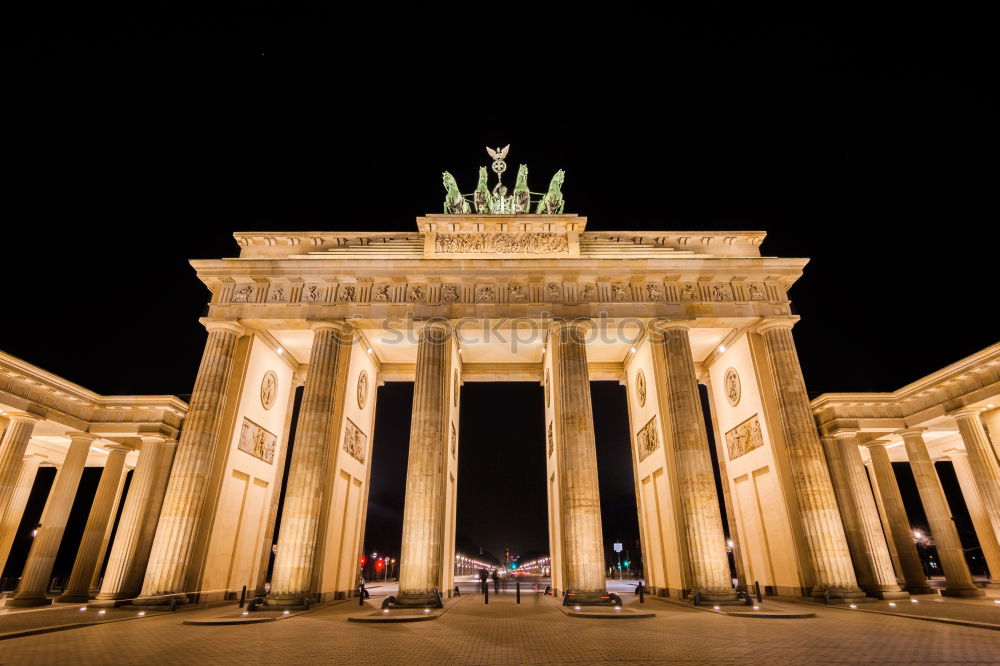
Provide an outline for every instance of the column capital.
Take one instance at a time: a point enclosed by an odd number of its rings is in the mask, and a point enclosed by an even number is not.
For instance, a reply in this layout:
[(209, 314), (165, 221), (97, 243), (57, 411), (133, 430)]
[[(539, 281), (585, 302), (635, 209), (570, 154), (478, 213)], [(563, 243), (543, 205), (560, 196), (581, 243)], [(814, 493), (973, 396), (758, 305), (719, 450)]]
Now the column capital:
[(694, 327), (696, 323), (696, 318), (692, 317), (680, 317), (676, 318), (660, 318), (652, 320), (648, 324), (648, 329), (652, 332), (662, 332), (674, 329), (683, 329), (688, 330)]
[(915, 427), (899, 430), (894, 434), (905, 439), (923, 439), (922, 434), (929, 429), (925, 427)]
[(880, 447), (884, 449), (892, 443), (882, 440), (873, 440), (863, 443), (862, 445), (870, 449)]
[(323, 320), (308, 320), (307, 324), (311, 330), (316, 331), (332, 329), (342, 333), (350, 332), (352, 329), (351, 325), (343, 319), (325, 319)]
[(104, 446), (104, 449), (111, 453), (117, 452), (121, 452), (126, 456), (132, 449), (129, 447), (121, 444), (113, 443)]
[(797, 315), (779, 315), (777, 316), (765, 317), (759, 322), (751, 328), (758, 333), (762, 333), (774, 328), (786, 328), (791, 329), (801, 318)]
[(831, 432), (829, 435), (839, 440), (854, 439), (861, 430), (858, 428), (839, 428), (836, 430)]
[(210, 332), (217, 330), (228, 330), (233, 332), (240, 336), (245, 335), (247, 331), (246, 327), (237, 321), (233, 320), (218, 319), (206, 317), (202, 317), (198, 321)]
[(941, 454), (945, 457), (950, 458), (961, 455), (967, 455), (966, 449), (957, 447), (951, 447), (953, 448), (944, 449)]
[(548, 328), (559, 330), (570, 328), (590, 328), (595, 326), (593, 319), (588, 317), (579, 317), (570, 319), (562, 318), (558, 318), (551, 321)]
[(23, 462), (37, 462), (40, 464), (46, 460), (47, 456), (43, 454), (33, 453), (32, 454), (28, 454), (23, 457)]
[(947, 415), (956, 419), (961, 418), (979, 418), (980, 414), (986, 410), (976, 407), (965, 407), (947, 412)]
[(92, 442), (101, 438), (99, 436), (88, 432), (79, 431), (77, 432), (70, 432), (65, 434), (71, 441), (82, 440), (88, 440)]
[(12, 421), (18, 420), (22, 421), (39, 422), (45, 420), (45, 417), (34, 413), (19, 411), (8, 411), (5, 415)]

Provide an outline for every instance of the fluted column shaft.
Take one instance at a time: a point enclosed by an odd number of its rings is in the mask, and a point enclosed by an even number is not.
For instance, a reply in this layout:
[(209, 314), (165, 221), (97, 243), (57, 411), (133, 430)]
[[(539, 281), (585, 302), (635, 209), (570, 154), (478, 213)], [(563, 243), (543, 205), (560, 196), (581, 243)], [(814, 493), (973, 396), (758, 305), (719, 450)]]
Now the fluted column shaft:
[(979, 490), (976, 485), (968, 456), (965, 451), (952, 451), (947, 453), (953, 464), (959, 484), (993, 582), (1000, 580), (1000, 543), (998, 543), (998, 534), (993, 528), (981, 499)]
[(10, 420), (0, 443), (0, 516), (4, 515), (17, 486), (25, 454), (35, 425), (41, 418), (32, 414), (19, 412), (7, 414)]
[(143, 438), (137, 463), (121, 515), (100, 591), (96, 599), (100, 601), (133, 598), (138, 590), (129, 585), (133, 575), (143, 524), (150, 504), (150, 500), (156, 480), (157, 464), (164, 438), (154, 437)]
[(17, 534), (17, 530), (23, 517), (24, 511), (34, 483), (40, 463), (46, 458), (41, 455), (32, 454), (24, 457), (20, 472), (7, 506), (6, 512), (0, 512), (1, 517), (0, 522), (0, 574), (4, 570), (9, 553)]
[(877, 442), (868, 445), (878, 487), (890, 527), (891, 536), (895, 545), (901, 566), (901, 574), (905, 582), (904, 587), (910, 594), (920, 594), (933, 593), (934, 589), (928, 585), (925, 573), (914, 543), (912, 530), (885, 445)]
[(174, 440), (168, 440), (159, 445), (153, 482), (149, 490), (149, 499), (143, 517), (133, 563), (126, 584), (127, 589), (135, 593), (139, 591), (148, 562), (160, 517), (174, 458), (176, 453), (178, 442)]
[(340, 322), (322, 322), (313, 324), (314, 335), (286, 488), (279, 538), (268, 601), (272, 605), (298, 606), (314, 596), (311, 584), (330, 448), (335, 433), (332, 422), (336, 399), (335, 390), (338, 376), (347, 371), (352, 335), (351, 329)]
[(916, 430), (906, 430), (901, 432), (909, 461), (921, 500), (944, 572), (946, 580), (946, 588), (940, 592), (946, 596), (981, 596), (985, 592), (975, 587), (969, 571), (959, 537), (952, 518), (950, 508), (920, 431)]
[(114, 445), (107, 447), (109, 451), (77, 553), (68, 585), (56, 601), (63, 602), (85, 602), (89, 600), (90, 584), (104, 533), (109, 521), (125, 458), (130, 449), (123, 446)]
[(863, 590), (869, 591), (873, 584), (874, 579), (859, 526), (858, 515), (851, 492), (848, 485), (842, 452), (838, 440), (832, 436), (821, 437), (830, 473), (831, 479), (841, 516), (858, 583)]
[(561, 526), (565, 575), (564, 588), (574, 594), (576, 603), (600, 602), (607, 593), (595, 437), (586, 348), (587, 325), (580, 321), (558, 323), (552, 334), (554, 401), (560, 444), (558, 463), (560, 501), (562, 513)]
[(169, 482), (141, 593), (144, 604), (166, 604), (170, 595), (183, 602), (187, 600), (184, 589), (195, 535), (203, 512), (209, 475), (215, 450), (236, 347), (242, 328), (234, 322), (205, 321), (208, 337), (176, 454), (176, 460)]
[(405, 606), (429, 605), (437, 602), (433, 592), (438, 586), (442, 571), (446, 519), (445, 482), (447, 446), (448, 385), (454, 332), (446, 323), (427, 325), (420, 331), (414, 387), (403, 521), (402, 543), (400, 556), (398, 605)]
[(972, 476), (979, 491), (980, 500), (993, 528), (994, 534), (1000, 534), (1000, 467), (981, 419), (979, 410), (963, 410), (953, 414), (958, 425), (972, 471)]
[(677, 461), (678, 479), (692, 581), (692, 589), (708, 601), (735, 598), (729, 564), (718, 496), (689, 338), (688, 323), (669, 322), (660, 326), (650, 337), (654, 352), (662, 354), (665, 360), (667, 401), (672, 444)]
[(910, 596), (902, 591), (896, 580), (885, 536), (882, 530), (881, 522), (854, 433), (848, 432), (836, 436), (841, 448), (845, 477), (852, 502), (851, 508), (854, 512), (863, 548), (863, 555), (872, 580), (866, 589), (868, 593), (883, 599), (901, 599)]
[(834, 598), (852, 598), (864, 596), (857, 586), (846, 538), (809, 402), (791, 331), (791, 323), (787, 321), (771, 321), (760, 328), (776, 389), (779, 416), (792, 471), (792, 477), (815, 580), (812, 596), (822, 596), (827, 592)]
[(104, 532), (98, 554), (92, 574), (89, 588), (92, 596), (96, 596), (99, 590), (102, 566), (108, 554), (111, 536), (115, 526), (115, 521), (121, 501), (127, 475), (133, 468), (126, 464), (121, 470), (109, 519)]
[(70, 444), (62, 466), (57, 474), (41, 517), (41, 525), (34, 539), (22, 576), (17, 595), (8, 601), (8, 605), (17, 606), (45, 605), (52, 602), (46, 595), (53, 567), (91, 446), (96, 437), (85, 433), (70, 435)]

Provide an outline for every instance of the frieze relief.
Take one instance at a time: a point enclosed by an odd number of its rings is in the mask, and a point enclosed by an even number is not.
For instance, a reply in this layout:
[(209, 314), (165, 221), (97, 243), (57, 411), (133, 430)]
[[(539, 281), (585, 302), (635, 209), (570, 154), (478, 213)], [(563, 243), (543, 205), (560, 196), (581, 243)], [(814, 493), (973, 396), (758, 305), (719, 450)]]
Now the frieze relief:
[(729, 431), (725, 435), (730, 460), (734, 460), (747, 453), (762, 446), (763, 442), (761, 427), (756, 414)]
[(743, 302), (784, 300), (784, 294), (780, 286), (754, 282), (655, 282), (643, 281), (633, 282), (600, 280), (596, 283), (569, 281), (530, 285), (523, 282), (477, 285), (466, 290), (461, 284), (447, 283), (437, 286), (424, 283), (386, 283), (360, 284), (356, 282), (338, 282), (332, 279), (329, 286), (314, 283), (294, 284), (260, 281), (256, 284), (238, 283), (221, 291), (222, 301), (234, 304), (330, 303), (457, 303), (472, 302), (476, 303), (599, 302), (622, 303), (642, 302), (655, 303)]
[(273, 463), (275, 447), (277, 439), (275, 435), (244, 416), (240, 438), (238, 442), (238, 449), (269, 464)]
[(659, 443), (658, 434), (656, 426), (656, 416), (653, 416), (640, 430), (636, 435), (637, 451), (640, 463), (659, 447)]
[(343, 449), (347, 453), (361, 464), (365, 464), (365, 453), (367, 449), (367, 435), (355, 424), (349, 419), (345, 419), (346, 423), (345, 427)]
[(466, 234), (439, 234), (435, 237), (435, 252), (443, 254), (467, 254), (471, 253), (490, 254), (569, 254), (569, 242), (566, 234), (550, 233), (496, 233)]

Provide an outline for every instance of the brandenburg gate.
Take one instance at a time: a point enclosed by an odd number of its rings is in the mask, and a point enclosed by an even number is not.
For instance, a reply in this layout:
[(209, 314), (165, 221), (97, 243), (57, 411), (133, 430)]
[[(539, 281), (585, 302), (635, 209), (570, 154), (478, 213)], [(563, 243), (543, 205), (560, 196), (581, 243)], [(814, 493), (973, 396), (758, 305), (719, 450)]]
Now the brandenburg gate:
[[(501, 184), (489, 191), (484, 167), (476, 193), (462, 196), (447, 172), (445, 212), (418, 218), (415, 232), (238, 232), (239, 258), (191, 262), (212, 295), (204, 322), (209, 335), (137, 604), (165, 603), (188, 592), (261, 587), (270, 551), (295, 386), (303, 385), (267, 604), (289, 607), (355, 593), (365, 520), (377, 387), (388, 381), (415, 382), (397, 605), (434, 606), (453, 589), (459, 417), (462, 384), (479, 381), (535, 381), (544, 385), (546, 477), (553, 588), (578, 604), (607, 602), (590, 380), (616, 380), (627, 386), (634, 476), (647, 582), (654, 592), (721, 602), (735, 599), (720, 506), (742, 492), (740, 508), (727, 511), (733, 526), (752, 517), (754, 534), (743, 546), (775, 572), (766, 584), (774, 592), (862, 598), (794, 346), (788, 291), (807, 261), (761, 256), (762, 232), (588, 232), (586, 218), (563, 212), (561, 170), (535, 205), (523, 166), (510, 197)], [(718, 497), (699, 385), (707, 387), (727, 492)]]
[[(0, 557), (6, 558), (40, 460), (61, 466), (11, 606), (48, 604), (47, 584), (80, 476), (90, 458), (105, 467), (68, 588), (59, 600), (147, 606), (231, 598), (244, 586), (265, 596), (268, 606), (289, 608), (356, 595), (368, 499), (378, 388), (386, 382), (414, 382), (411, 423), (397, 607), (436, 606), (453, 591), (461, 387), (467, 382), (530, 381), (544, 386), (545, 430), (538, 434), (545, 458), (552, 588), (575, 604), (607, 604), (598, 475), (590, 380), (616, 380), (627, 387), (631, 455), (646, 584), (651, 593), (721, 604), (736, 601), (729, 551), (741, 584), (759, 581), (767, 594), (807, 595), (845, 602), (870, 597), (897, 599), (928, 591), (890, 461), (909, 460), (946, 571), (945, 595), (977, 596), (932, 459), (953, 459), (988, 563), (1000, 562), (1000, 468), (992, 438), (1000, 427), (1000, 344), (891, 394), (829, 394), (809, 402), (793, 339), (796, 320), (787, 294), (808, 260), (762, 256), (763, 231), (588, 232), (586, 218), (564, 212), (561, 170), (544, 193), (531, 193), (523, 165), (511, 195), (501, 183), (506, 149), (491, 151), (498, 182), (491, 190), (483, 167), (476, 191), (465, 196), (446, 172), (444, 212), (420, 217), (413, 232), (255, 232), (235, 234), (239, 257), (190, 262), (212, 295), (203, 322), (209, 333), (189, 405), (163, 396), (103, 397), (1, 354)], [(113, 544), (108, 543), (129, 455), (135, 469)], [(111, 548), (106, 573), (100, 580), (102, 553)], [(717, 492), (712, 441), (723, 493)]]

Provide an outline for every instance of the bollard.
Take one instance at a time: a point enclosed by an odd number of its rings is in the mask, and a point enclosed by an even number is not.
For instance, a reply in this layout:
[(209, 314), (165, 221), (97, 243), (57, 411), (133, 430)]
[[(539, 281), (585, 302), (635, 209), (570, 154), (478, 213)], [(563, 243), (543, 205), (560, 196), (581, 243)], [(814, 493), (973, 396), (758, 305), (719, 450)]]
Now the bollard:
[(639, 600), (640, 604), (644, 603), (644, 584), (641, 580), (638, 586), (637, 585), (638, 590)]
[(489, 583), (485, 581), (484, 586), (484, 602), (487, 606), (489, 602)]
[(762, 603), (762, 595), (760, 586), (759, 581), (755, 581), (755, 585), (756, 597), (758, 604)]
[(169, 608), (170, 612), (175, 612), (176, 608), (176, 598), (172, 596), (171, 595), (169, 602)]
[(304, 611), (308, 611), (310, 607), (310, 600), (308, 597), (304, 598)]
[(360, 584), (359, 595), (359, 606), (364, 606), (365, 590), (364, 583), (363, 580)]
[(245, 604), (246, 598), (247, 587), (244, 585), (242, 588), (241, 594), (239, 602), (239, 608), (243, 608)]
[(520, 580), (516, 580), (516, 604), (520, 604), (521, 600), (520, 593)]

